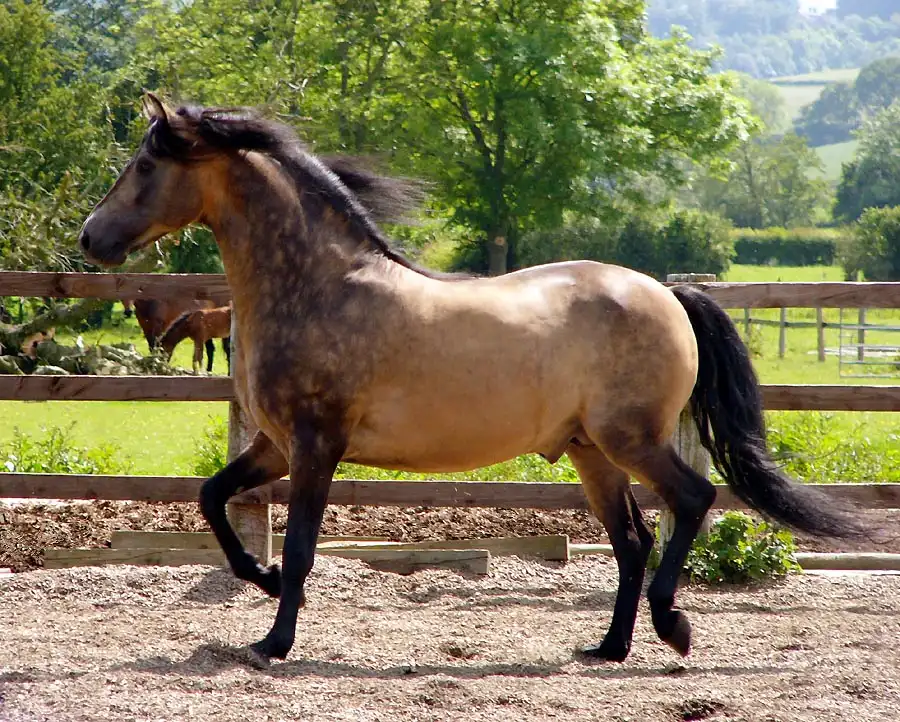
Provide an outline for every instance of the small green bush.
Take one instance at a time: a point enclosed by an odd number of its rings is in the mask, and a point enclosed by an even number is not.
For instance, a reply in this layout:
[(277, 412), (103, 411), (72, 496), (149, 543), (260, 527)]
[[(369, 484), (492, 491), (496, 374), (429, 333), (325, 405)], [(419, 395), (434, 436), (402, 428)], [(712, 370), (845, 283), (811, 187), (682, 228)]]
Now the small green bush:
[(837, 245), (842, 237), (846, 234), (837, 229), (807, 228), (793, 228), (789, 229), (772, 227), (764, 229), (737, 228), (732, 231), (731, 236), (734, 243), (735, 256), (734, 262), (739, 264), (754, 265), (805, 266), (816, 265), (832, 265), (836, 256)]
[(227, 464), (228, 422), (227, 418), (217, 418), (211, 417), (210, 421), (203, 433), (202, 437), (195, 444), (192, 471), (195, 476), (210, 477), (219, 472)]
[(900, 281), (900, 206), (888, 208), (870, 208), (864, 211), (858, 222), (853, 225), (852, 235), (840, 247), (840, 260), (847, 278), (855, 279), (860, 272), (866, 281)]
[[(745, 512), (729, 511), (714, 522), (708, 535), (701, 535), (695, 540), (684, 567), (684, 572), (692, 581), (710, 584), (743, 583), (782, 576), (800, 569), (793, 556), (797, 548), (790, 532), (786, 530), (775, 530), (764, 522), (757, 522)], [(658, 567), (659, 557), (655, 549), (650, 561), (651, 568)]]
[(120, 449), (116, 445), (104, 444), (91, 448), (82, 447), (75, 444), (72, 438), (73, 424), (66, 428), (55, 427), (48, 429), (42, 438), (32, 438), (22, 433), (19, 428), (14, 429), (12, 440), (0, 447), (0, 470), (13, 473), (113, 474), (131, 472), (131, 463), (120, 458)]

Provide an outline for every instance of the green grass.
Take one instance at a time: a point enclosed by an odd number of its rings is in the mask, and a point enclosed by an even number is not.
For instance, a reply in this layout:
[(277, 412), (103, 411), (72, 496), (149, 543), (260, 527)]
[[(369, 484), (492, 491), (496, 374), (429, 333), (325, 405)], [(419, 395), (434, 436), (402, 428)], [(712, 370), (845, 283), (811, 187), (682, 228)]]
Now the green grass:
[[(182, 475), (194, 473), (199, 449), (214, 418), (220, 426), (227, 415), (226, 403), (114, 402), (13, 402), (0, 402), (0, 447), (11, 440), (16, 426), (29, 436), (39, 436), (44, 428), (72, 426), (71, 441), (89, 447), (110, 443), (119, 446), (121, 455), (131, 462), (134, 474)], [(900, 481), (900, 413), (833, 413), (770, 412), (771, 441), (782, 454), (794, 457), (788, 468), (805, 479), (820, 481)], [(762, 383), (855, 384), (900, 383), (900, 379), (841, 379), (836, 358), (830, 355), (824, 363), (817, 362), (815, 329), (788, 329), (786, 358), (777, 358), (778, 328), (753, 326), (749, 341), (757, 371)], [(530, 480), (545, 479), (574, 480), (574, 471), (564, 462), (552, 467), (538, 457), (531, 456), (467, 474), (445, 475), (456, 478)], [(736, 281), (842, 281), (840, 267), (770, 267), (734, 265), (723, 280)], [(143, 354), (147, 347), (132, 321), (125, 321), (112, 328), (84, 334), (85, 342), (131, 340)], [(347, 466), (341, 469), (344, 476), (384, 478), (425, 478), (412, 475)], [(890, 322), (900, 326), (900, 310), (869, 311), (869, 322)], [(788, 309), (788, 320), (814, 320), (813, 309)], [(176, 350), (175, 363), (190, 368), (190, 343)], [(873, 340), (900, 345), (900, 334), (872, 334)], [(752, 316), (777, 319), (778, 310), (755, 309)], [(837, 330), (826, 329), (826, 346), (838, 346)], [(224, 372), (224, 355), (217, 347), (215, 372)], [(837, 310), (826, 310), (826, 320), (837, 320)], [(742, 312), (731, 312), (742, 329)]]
[(799, 75), (774, 78), (769, 81), (779, 89), (785, 102), (786, 109), (792, 118), (797, 118), (800, 114), (801, 109), (817, 100), (819, 96), (827, 85), (836, 82), (853, 82), (858, 74), (860, 69), (837, 69)]
[(843, 164), (852, 161), (856, 154), (859, 143), (856, 139), (848, 141), (822, 146), (815, 148), (821, 159), (824, 167), (821, 177), (829, 181), (836, 182), (840, 179)]

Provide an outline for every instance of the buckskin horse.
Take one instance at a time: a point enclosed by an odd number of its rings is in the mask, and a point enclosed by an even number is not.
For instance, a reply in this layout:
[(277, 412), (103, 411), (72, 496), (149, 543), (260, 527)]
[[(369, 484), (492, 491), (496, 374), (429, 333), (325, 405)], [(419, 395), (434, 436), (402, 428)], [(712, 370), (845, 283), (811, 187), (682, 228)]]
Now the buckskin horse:
[[(410, 182), (377, 176), (345, 159), (322, 161), (304, 149), (290, 129), (247, 110), (168, 106), (151, 94), (143, 98), (150, 125), (135, 156), (83, 225), (78, 241), (89, 261), (108, 266), (120, 265), (129, 254), (190, 223), (199, 221), (214, 230), (232, 294), (239, 333), (236, 388), (240, 403), (260, 429), (246, 450), (201, 486), (200, 506), (235, 574), (280, 600), (272, 629), (247, 651), (258, 666), (289, 654), (333, 474), (341, 459), (384, 468), (433, 473), (466, 470), (537, 451), (553, 462), (567, 452), (579, 474), (589, 503), (608, 531), (619, 569), (618, 591), (609, 628), (601, 643), (584, 649), (586, 655), (619, 662), (628, 656), (652, 537), (630, 492), (629, 475), (656, 492), (674, 514), (674, 532), (646, 594), (657, 635), (683, 656), (691, 650), (691, 625), (675, 604), (676, 585), (691, 543), (716, 494), (712, 484), (681, 461), (670, 442), (682, 409), (689, 404), (704, 444), (725, 480), (747, 505), (782, 523), (815, 535), (852, 536), (862, 533), (854, 514), (783, 475), (767, 452), (760, 389), (745, 346), (728, 315), (708, 295), (690, 286), (667, 287), (639, 272), (594, 262), (564, 262), (529, 268), (495, 278), (446, 278), (415, 266), (396, 251), (375, 222), (409, 210)], [(275, 480), (290, 475), (288, 522), (281, 568), (262, 565), (243, 548), (226, 517), (226, 502), (236, 494)]]

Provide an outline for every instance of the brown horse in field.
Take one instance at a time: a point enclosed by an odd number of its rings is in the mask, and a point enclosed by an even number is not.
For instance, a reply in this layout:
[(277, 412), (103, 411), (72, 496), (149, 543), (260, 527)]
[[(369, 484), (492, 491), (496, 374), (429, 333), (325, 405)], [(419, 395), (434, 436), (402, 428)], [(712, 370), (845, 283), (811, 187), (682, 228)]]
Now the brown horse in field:
[[(324, 162), (305, 151), (289, 128), (244, 111), (165, 106), (151, 94), (145, 101), (151, 125), (132, 161), (85, 222), (79, 240), (88, 259), (107, 266), (122, 264), (128, 254), (193, 221), (203, 222), (215, 232), (231, 290), (239, 333), (236, 393), (260, 431), (241, 455), (203, 485), (199, 504), (236, 574), (280, 600), (272, 630), (250, 648), (255, 664), (286, 657), (290, 649), (333, 473), (341, 459), (385, 468), (432, 472), (467, 470), (535, 451), (554, 461), (567, 452), (578, 470), (588, 500), (609, 533), (619, 567), (619, 586), (611, 623), (603, 641), (584, 653), (608, 660), (623, 660), (629, 653), (646, 564), (654, 541), (630, 492), (629, 475), (658, 493), (675, 515), (674, 533), (646, 595), (658, 636), (684, 656), (691, 648), (691, 627), (685, 614), (674, 606), (678, 578), (693, 539), (716, 494), (713, 485), (682, 462), (670, 442), (682, 410), (689, 402), (700, 433), (724, 479), (750, 506), (779, 521), (816, 535), (862, 534), (851, 515), (833, 507), (833, 501), (787, 479), (767, 453), (760, 390), (746, 348), (728, 315), (707, 295), (688, 286), (668, 288), (649, 277), (624, 268), (592, 262), (560, 262), (487, 279), (448, 279), (416, 267), (393, 249), (374, 220), (401, 214), (410, 186), (332, 160)], [(276, 480), (288, 472), (291, 485), (283, 568), (261, 566), (243, 547), (226, 517), (226, 502), (236, 494)]]
[(194, 347), (192, 362), (193, 372), (197, 373), (202, 365), (204, 344), (206, 344), (208, 362), (206, 371), (211, 373), (213, 365), (213, 353), (210, 347), (214, 338), (222, 339), (223, 348), (230, 368), (230, 340), (232, 316), (232, 310), (230, 305), (216, 308), (202, 308), (191, 311), (186, 311), (177, 317), (158, 339), (158, 344), (170, 358), (175, 348), (184, 339), (189, 338), (193, 341)]
[[(212, 308), (216, 306), (215, 302), (210, 300), (177, 299), (169, 300), (147, 299), (123, 300), (124, 314), (127, 319), (133, 311), (151, 352), (158, 347), (160, 338), (166, 329), (170, 327), (175, 320), (184, 313), (200, 309)], [(204, 343), (207, 357), (207, 371), (212, 372), (215, 347), (212, 337)], [(222, 345), (227, 357), (230, 358), (230, 349), (228, 345), (228, 340), (223, 338)]]

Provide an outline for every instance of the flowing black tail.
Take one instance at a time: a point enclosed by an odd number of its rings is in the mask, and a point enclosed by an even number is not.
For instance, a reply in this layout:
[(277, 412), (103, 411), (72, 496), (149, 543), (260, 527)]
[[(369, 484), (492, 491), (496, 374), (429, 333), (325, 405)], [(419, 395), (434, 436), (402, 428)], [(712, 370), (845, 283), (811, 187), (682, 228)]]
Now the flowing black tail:
[(671, 289), (687, 312), (697, 340), (699, 355), (698, 378), (689, 403), (702, 443), (712, 456), (712, 461), (727, 483), (744, 502), (767, 517), (813, 535), (836, 537), (867, 536), (849, 510), (838, 507), (835, 500), (792, 480), (779, 469), (768, 452), (761, 392), (747, 349), (731, 319), (711, 297), (699, 290), (688, 286), (679, 286)]

